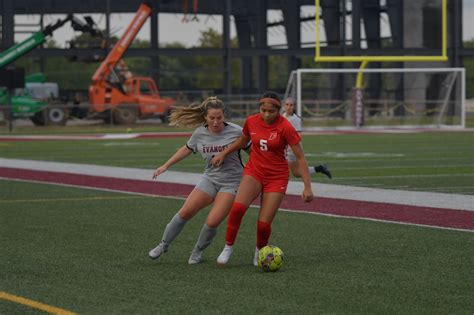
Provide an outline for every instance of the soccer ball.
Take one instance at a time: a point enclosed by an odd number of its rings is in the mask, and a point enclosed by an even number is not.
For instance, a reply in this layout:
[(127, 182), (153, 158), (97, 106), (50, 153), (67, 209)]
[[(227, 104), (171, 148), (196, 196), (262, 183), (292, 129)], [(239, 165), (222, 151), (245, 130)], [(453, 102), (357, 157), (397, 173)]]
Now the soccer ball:
[(270, 271), (274, 272), (280, 269), (283, 264), (283, 251), (279, 247), (271, 245), (267, 245), (259, 250), (258, 257), (258, 265), (262, 270), (267, 272)]

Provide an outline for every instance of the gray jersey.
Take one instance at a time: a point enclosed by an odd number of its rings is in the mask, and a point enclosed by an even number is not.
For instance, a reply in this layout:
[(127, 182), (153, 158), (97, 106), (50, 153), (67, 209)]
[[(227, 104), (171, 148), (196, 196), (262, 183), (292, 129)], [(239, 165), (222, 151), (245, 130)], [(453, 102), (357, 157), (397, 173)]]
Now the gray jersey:
[(231, 154), (226, 157), (222, 165), (218, 167), (214, 167), (210, 162), (215, 155), (222, 151), (242, 135), (242, 128), (235, 124), (226, 122), (224, 128), (221, 133), (217, 135), (211, 134), (206, 126), (198, 127), (193, 133), (186, 146), (195, 153), (200, 152), (203, 158), (206, 162), (204, 176), (216, 184), (221, 185), (234, 185), (239, 183), (242, 176), (243, 167), (240, 155), (240, 150), (232, 152)]
[(300, 117), (294, 113), (292, 116), (287, 116), (285, 112), (283, 115), (286, 119), (290, 120), (289, 121), (293, 126), (297, 132), (301, 132), (302, 130), (302, 121)]
[[(297, 132), (301, 132), (302, 130), (302, 122), (301, 118), (297, 114), (293, 113), (293, 115), (289, 116), (288, 117), (286, 113), (283, 113), (283, 115), (293, 126)], [(293, 152), (291, 148), (288, 146), (286, 150), (286, 157), (287, 161), (292, 163), (297, 161), (296, 157)], [(300, 141), (300, 146), (302, 146), (302, 144)]]

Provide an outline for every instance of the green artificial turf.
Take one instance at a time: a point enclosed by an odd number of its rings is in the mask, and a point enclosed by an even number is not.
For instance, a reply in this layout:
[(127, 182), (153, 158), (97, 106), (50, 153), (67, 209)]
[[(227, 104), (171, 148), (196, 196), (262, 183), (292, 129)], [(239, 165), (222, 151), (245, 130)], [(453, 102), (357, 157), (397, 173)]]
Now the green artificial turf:
[[(50, 185), (0, 180), (0, 234), (2, 258), (0, 262), (0, 290), (9, 293), (74, 312), (90, 314), (145, 313), (331, 313), (449, 313), (470, 314), (474, 309), (474, 283), (472, 273), (474, 262), (474, 237), (473, 233), (289, 212), (280, 212), (275, 219), (270, 243), (281, 247), (286, 257), (281, 271), (265, 274), (252, 265), (255, 240), (256, 210), (251, 207), (244, 218), (231, 261), (226, 268), (218, 268), (215, 261), (224, 243), (225, 224), (221, 226), (213, 244), (207, 249), (202, 264), (191, 266), (186, 263), (206, 216), (207, 208), (191, 220), (160, 261), (151, 261), (146, 254), (159, 242), (164, 227), (182, 204), (181, 200), (115, 193)], [(0, 299), (0, 311), (5, 314), (30, 311), (28, 307)]]

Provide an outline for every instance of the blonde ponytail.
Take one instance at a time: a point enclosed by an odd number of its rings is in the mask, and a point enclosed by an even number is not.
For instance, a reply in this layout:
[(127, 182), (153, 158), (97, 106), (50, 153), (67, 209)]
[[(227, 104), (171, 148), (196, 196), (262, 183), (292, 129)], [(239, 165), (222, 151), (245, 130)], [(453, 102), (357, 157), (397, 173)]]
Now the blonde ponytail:
[(216, 97), (209, 97), (200, 104), (196, 103), (193, 103), (186, 107), (175, 107), (171, 112), (169, 119), (170, 123), (169, 124), (170, 126), (189, 127), (197, 127), (202, 125), (206, 122), (205, 118), (209, 109), (222, 109), (223, 112), (225, 112), (225, 108), (224, 104), (221, 100)]

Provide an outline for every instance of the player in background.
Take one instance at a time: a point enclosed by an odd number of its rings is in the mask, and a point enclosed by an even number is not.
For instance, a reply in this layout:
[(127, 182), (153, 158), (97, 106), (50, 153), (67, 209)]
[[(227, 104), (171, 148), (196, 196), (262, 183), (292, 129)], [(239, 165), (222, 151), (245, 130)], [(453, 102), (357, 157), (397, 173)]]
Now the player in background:
[[(298, 133), (301, 133), (302, 129), (302, 119), (295, 112), (295, 102), (293, 98), (287, 98), (285, 102), (283, 116), (289, 120)], [(295, 177), (301, 177), (296, 158), (291, 148), (287, 148), (286, 156), (291, 173)], [(316, 166), (310, 166), (308, 170), (310, 175), (317, 173), (322, 173), (332, 180), (332, 175), (330, 170), (325, 164), (321, 164)]]
[(241, 136), (243, 130), (240, 126), (225, 121), (225, 110), (224, 103), (215, 97), (208, 97), (200, 106), (180, 107), (172, 111), (170, 118), (170, 125), (190, 127), (198, 126), (186, 144), (177, 150), (175, 154), (166, 162), (154, 171), (153, 180), (172, 166), (193, 153), (200, 152), (206, 164), (204, 172), (200, 181), (186, 199), (183, 205), (167, 225), (159, 244), (149, 252), (149, 258), (157, 259), (167, 252), (172, 241), (179, 235), (186, 223), (202, 209), (213, 203), (213, 205), (201, 230), (197, 241), (188, 260), (188, 264), (198, 264), (201, 260), (204, 249), (209, 246), (217, 232), (217, 228), (228, 214), (233, 203), (242, 174), (243, 167), (239, 151), (235, 151), (227, 156), (223, 164), (219, 166), (213, 166), (210, 162), (213, 156), (223, 150)]
[(227, 263), (233, 251), (233, 246), (243, 217), (252, 201), (261, 195), (261, 204), (257, 224), (257, 237), (256, 248), (253, 263), (257, 266), (258, 250), (267, 245), (271, 234), (271, 225), (286, 192), (289, 178), (289, 170), (285, 155), (285, 147), (290, 146), (296, 157), (304, 184), (302, 198), (304, 202), (312, 202), (313, 196), (307, 162), (300, 145), (301, 137), (287, 119), (280, 115), (281, 101), (277, 94), (273, 92), (266, 92), (259, 101), (260, 113), (248, 117), (245, 122), (242, 135), (239, 139), (213, 158), (211, 163), (216, 166), (222, 165), (226, 158), (234, 152), (245, 147), (251, 139), (251, 153), (248, 161), (245, 166), (243, 176), (234, 202), (228, 218), (226, 234), (226, 243), (224, 249), (217, 259), (217, 263), (223, 265)]

